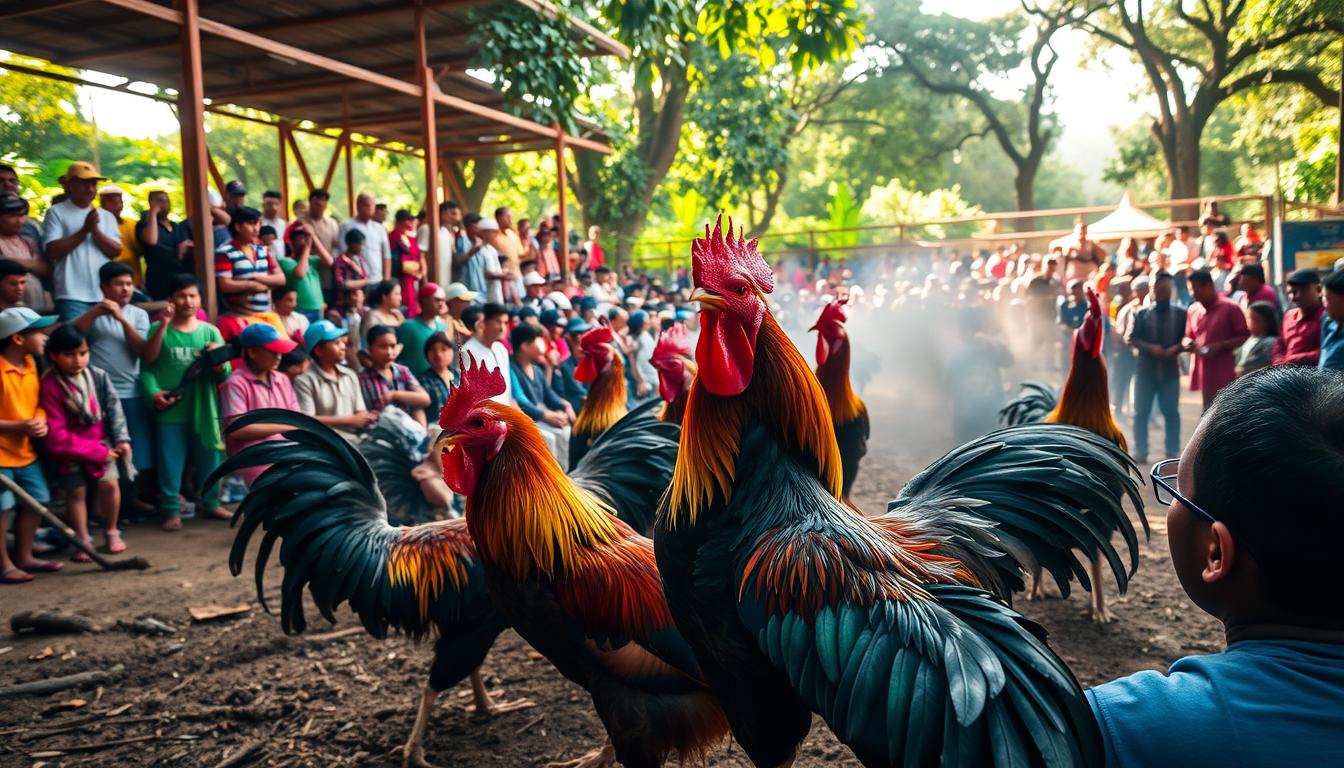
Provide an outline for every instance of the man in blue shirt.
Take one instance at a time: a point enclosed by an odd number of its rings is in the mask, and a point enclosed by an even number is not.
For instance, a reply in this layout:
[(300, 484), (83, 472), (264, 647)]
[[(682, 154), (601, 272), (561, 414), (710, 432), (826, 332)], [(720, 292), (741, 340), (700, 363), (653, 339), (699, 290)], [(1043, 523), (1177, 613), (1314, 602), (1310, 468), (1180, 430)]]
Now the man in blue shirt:
[(510, 331), (509, 339), (513, 352), (510, 363), (510, 374), (512, 378), (512, 392), (518, 408), (535, 422), (549, 450), (563, 469), (569, 467), (568, 450), (571, 427), (575, 419), (575, 412), (568, 401), (558, 395), (548, 381), (543, 364), (545, 351), (541, 343), (542, 330), (539, 326), (528, 322), (521, 322)]
[(1166, 674), (1148, 670), (1095, 688), (1086, 693), (1101, 729), (1109, 766), (1309, 766), (1339, 764), (1344, 743), (1344, 600), (1340, 597), (1337, 552), (1344, 530), (1344, 376), (1312, 368), (1280, 365), (1239, 379), (1220, 392), (1180, 458), (1155, 465), (1152, 476), (1159, 500), (1168, 504), (1167, 529), (1173, 567), (1192, 602), (1224, 623), (1227, 647), (1223, 653), (1178, 659)]
[(1322, 319), (1320, 355), (1318, 365), (1320, 369), (1344, 370), (1344, 270), (1337, 269), (1323, 279), (1325, 312)]

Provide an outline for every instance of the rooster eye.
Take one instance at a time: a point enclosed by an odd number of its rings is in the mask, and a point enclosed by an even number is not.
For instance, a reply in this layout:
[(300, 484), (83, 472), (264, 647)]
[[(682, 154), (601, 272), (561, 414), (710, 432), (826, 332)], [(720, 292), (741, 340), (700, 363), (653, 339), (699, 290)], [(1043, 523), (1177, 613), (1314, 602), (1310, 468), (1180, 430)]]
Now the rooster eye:
[(748, 289), (745, 284), (741, 284), (736, 287), (735, 292), (739, 297), (744, 297), (748, 294)]
[(483, 417), (476, 417), (472, 422), (473, 428), (478, 429), (483, 429), (485, 426), (485, 421)]

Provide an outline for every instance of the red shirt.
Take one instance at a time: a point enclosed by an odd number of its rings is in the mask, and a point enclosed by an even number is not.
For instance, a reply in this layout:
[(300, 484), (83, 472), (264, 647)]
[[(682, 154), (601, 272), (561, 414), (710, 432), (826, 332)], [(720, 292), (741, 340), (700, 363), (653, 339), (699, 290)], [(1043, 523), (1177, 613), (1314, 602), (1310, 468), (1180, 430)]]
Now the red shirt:
[(1295, 307), (1284, 314), (1281, 333), (1275, 343), (1272, 360), (1274, 365), (1300, 365), (1317, 366), (1319, 358), (1321, 337), (1320, 333), (1324, 304), (1322, 303), (1309, 315), (1305, 315), (1300, 307)]
[[(1200, 347), (1237, 338), (1244, 339), (1250, 335), (1244, 313), (1238, 305), (1225, 297), (1219, 296), (1210, 308), (1196, 301), (1188, 309), (1185, 335), (1193, 340)], [(1229, 348), (1205, 356), (1195, 355), (1190, 384), (1191, 389), (1215, 394), (1235, 379), (1236, 357), (1234, 348)]]

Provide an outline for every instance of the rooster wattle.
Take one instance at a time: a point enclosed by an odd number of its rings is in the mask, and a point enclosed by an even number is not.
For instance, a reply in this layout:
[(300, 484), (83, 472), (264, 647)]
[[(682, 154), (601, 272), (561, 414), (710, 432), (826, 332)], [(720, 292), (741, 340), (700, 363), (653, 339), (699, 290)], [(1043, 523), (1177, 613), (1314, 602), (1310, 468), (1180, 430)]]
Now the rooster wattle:
[(678, 323), (662, 333), (652, 353), (650, 362), (659, 373), (659, 392), (665, 403), (659, 419), (680, 425), (685, 411), (686, 401), (698, 367), (693, 359), (689, 336), (685, 327)]

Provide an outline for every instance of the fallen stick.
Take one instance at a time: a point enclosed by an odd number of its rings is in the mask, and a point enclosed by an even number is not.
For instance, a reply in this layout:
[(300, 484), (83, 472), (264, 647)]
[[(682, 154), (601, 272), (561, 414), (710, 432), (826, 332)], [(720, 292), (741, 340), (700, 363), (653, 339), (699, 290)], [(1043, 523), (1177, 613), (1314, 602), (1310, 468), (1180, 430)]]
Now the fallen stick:
[(81, 744), (69, 746), (57, 746), (51, 747), (45, 751), (56, 752), (81, 752), (96, 751), (113, 747), (153, 740), (160, 737), (154, 734), (146, 735), (111, 741)]
[(227, 758), (216, 764), (215, 768), (235, 768), (252, 760), (256, 752), (261, 749), (264, 744), (264, 741), (255, 741), (245, 744)]
[(365, 631), (362, 626), (353, 626), (326, 633), (308, 636), (307, 639), (313, 642), (319, 642), (332, 640), (359, 634)]
[(10, 620), (11, 630), (16, 634), (28, 629), (38, 633), (53, 634), (95, 632), (97, 628), (92, 620), (84, 616), (58, 612), (24, 611), (13, 615)]
[(23, 506), (38, 514), (47, 524), (53, 527), (68, 539), (71, 544), (89, 556), (93, 561), (106, 570), (144, 570), (151, 566), (143, 557), (132, 557), (115, 560), (110, 560), (97, 553), (95, 549), (82, 539), (56, 515), (30, 495), (7, 475), (0, 474), (0, 486), (13, 493)]
[(96, 670), (65, 676), (41, 680), (0, 688), (0, 697), (24, 695), (44, 695), (82, 686), (104, 683), (120, 675), (125, 669), (123, 664), (117, 664), (105, 670)]

